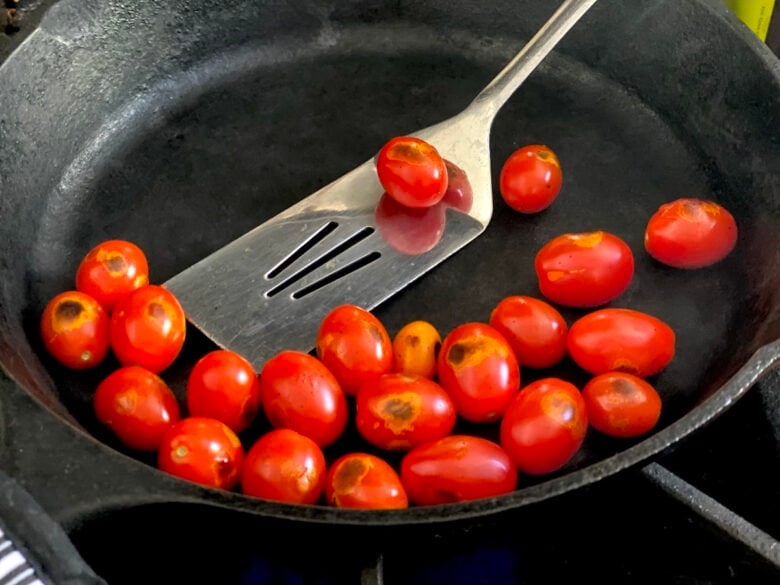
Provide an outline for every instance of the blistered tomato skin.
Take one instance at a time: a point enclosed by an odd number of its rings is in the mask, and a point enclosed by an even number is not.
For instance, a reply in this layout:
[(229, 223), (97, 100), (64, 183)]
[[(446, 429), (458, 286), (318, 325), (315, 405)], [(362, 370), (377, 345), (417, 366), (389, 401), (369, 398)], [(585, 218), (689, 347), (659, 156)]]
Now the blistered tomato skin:
[(110, 313), (123, 296), (149, 283), (149, 271), (147, 259), (142, 249), (132, 242), (114, 239), (102, 242), (90, 250), (77, 268), (76, 277), (76, 288), (81, 291), (94, 297)]
[(467, 435), (452, 435), (418, 446), (405, 455), (401, 464), (401, 479), (409, 498), (415, 505), (424, 506), (459, 502), (503, 495), (514, 490), (517, 483), (517, 469), (508, 453), (499, 445), (484, 438)]
[(442, 340), (439, 332), (431, 323), (421, 320), (417, 320), (406, 324), (398, 331), (393, 339), (394, 365), (395, 372), (432, 378), (436, 375), (436, 365), (438, 353), (441, 347)]
[(580, 392), (573, 384), (557, 378), (545, 378), (530, 384), (522, 389), (505, 413), (500, 429), (500, 444), (509, 453), (521, 472), (534, 475), (548, 474), (558, 470), (574, 456), (584, 441), (588, 426), (587, 408)]
[(445, 162), (434, 146), (418, 138), (407, 136), (399, 136), (391, 139), (381, 148), (376, 158), (376, 169), (379, 181), (389, 196), (406, 207), (429, 207), (441, 201), (447, 189), (448, 179)]
[(616, 235), (603, 231), (579, 233), (566, 233), (549, 240), (537, 253), (534, 265), (540, 291), (547, 300), (560, 305), (570, 307), (594, 307), (608, 303), (618, 297), (630, 286), (634, 273), (634, 257), (629, 245)]
[(325, 487), (325, 500), (330, 505), (342, 508), (380, 509), (403, 509), (409, 506), (407, 494), (396, 471), (384, 460), (372, 454), (358, 452), (345, 454), (332, 463), (327, 473)]
[(574, 322), (570, 328), (567, 340), (567, 346), (570, 357), (581, 367), (595, 376), (612, 371), (628, 372), (642, 378), (657, 374), (669, 364), (675, 355), (675, 333), (669, 325), (656, 317), (633, 309), (615, 308), (605, 308), (587, 314)]
[(57, 295), (49, 301), (42, 314), (40, 324), (41, 337), (46, 351), (59, 362), (70, 369), (81, 370), (93, 368), (103, 361), (109, 350), (109, 317), (101, 305), (92, 297), (79, 291), (66, 291)]
[(613, 437), (628, 438), (640, 436), (653, 429), (659, 420), (662, 408), (661, 398), (653, 386), (643, 379), (624, 372), (609, 372), (592, 378), (584, 387), (583, 393), (591, 426), (600, 432)]
[(732, 214), (722, 206), (714, 202), (695, 198), (682, 198), (662, 205), (653, 215), (646, 226), (644, 243), (646, 251), (659, 262), (676, 268), (687, 269), (702, 268), (716, 263), (728, 256), (736, 245), (738, 234), (737, 224)]
[(471, 422), (491, 422), (499, 419), (519, 389), (520, 381), (520, 369), (515, 356), (507, 340), (494, 328), (484, 323), (470, 322), (455, 327), (445, 338), (438, 356), (437, 367), (438, 380), (451, 397), (460, 416)]
[(559, 161), (555, 153), (548, 146), (535, 144), (521, 147), (512, 153), (503, 164), (499, 177), (499, 189), (503, 199), (513, 210), (523, 213), (529, 214), (541, 212), (552, 204), (558, 197), (562, 184), (562, 173)]

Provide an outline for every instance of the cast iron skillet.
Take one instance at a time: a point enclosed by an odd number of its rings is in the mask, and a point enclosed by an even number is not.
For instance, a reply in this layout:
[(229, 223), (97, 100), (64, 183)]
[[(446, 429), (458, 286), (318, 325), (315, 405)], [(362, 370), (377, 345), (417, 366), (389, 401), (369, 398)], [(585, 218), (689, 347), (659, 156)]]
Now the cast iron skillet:
[[(636, 276), (629, 290), (611, 305), (646, 311), (667, 321), (677, 332), (678, 352), (672, 364), (654, 380), (665, 402), (662, 420), (651, 435), (634, 441), (610, 441), (591, 432), (581, 452), (560, 472), (541, 478), (522, 477), (517, 492), (488, 500), (384, 513), (282, 505), (196, 486), (156, 471), (152, 458), (127, 451), (93, 419), (90, 398), (98, 381), (117, 365), (112, 360), (92, 372), (66, 372), (44, 353), (38, 335), (38, 318), (49, 297), (72, 286), (74, 271), (84, 253), (102, 239), (123, 238), (137, 242), (149, 255), (153, 282), (161, 282), (361, 162), (390, 137), (437, 122), (461, 110), (550, 15), (554, 4), (542, 0), (415, 2), (308, 0), (303, 2), (64, 0), (49, 11), (38, 30), (0, 67), (1, 229), (0, 357), (3, 367), (3, 465), (60, 521), (70, 527), (97, 513), (154, 502), (193, 502), (267, 518), (348, 525), (398, 526), (490, 516), (575, 490), (643, 462), (719, 415), (780, 357), (780, 147), (780, 73), (777, 60), (718, 3), (701, 0), (601, 0), (501, 111), (492, 135), (494, 179), (504, 158), (519, 145), (541, 141), (558, 152), (564, 168), (564, 189), (554, 206), (537, 216), (519, 216), (496, 199), (494, 219), (483, 236), (375, 311), (392, 333), (412, 318), (430, 319), (443, 333), (466, 320), (484, 321), (500, 298), (512, 294), (538, 295), (532, 269), (534, 252), (548, 239), (565, 231), (609, 230), (624, 238), (636, 252)], [(697, 272), (661, 267), (642, 252), (643, 230), (649, 215), (663, 202), (682, 196), (710, 197), (733, 211), (740, 228), (739, 245), (725, 261)], [(164, 375), (181, 398), (188, 367), (212, 346), (191, 329), (183, 355)], [(524, 384), (543, 375), (560, 375), (581, 385), (586, 378), (566, 363), (552, 372), (523, 371)], [(369, 447), (350, 432), (328, 454)], [(260, 419), (243, 437), (247, 445), (265, 429)], [(461, 428), (494, 437), (496, 429)], [(570, 322), (582, 313), (565, 311)]]

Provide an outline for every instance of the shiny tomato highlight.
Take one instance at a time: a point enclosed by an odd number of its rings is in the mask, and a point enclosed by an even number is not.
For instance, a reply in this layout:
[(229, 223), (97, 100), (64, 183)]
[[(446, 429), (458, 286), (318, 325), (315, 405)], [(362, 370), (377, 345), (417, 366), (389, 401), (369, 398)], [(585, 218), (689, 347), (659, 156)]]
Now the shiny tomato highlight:
[(79, 291), (65, 291), (52, 298), (43, 310), (40, 323), (40, 333), (44, 346), (49, 354), (66, 367), (76, 370), (83, 370), (95, 367), (103, 361), (109, 350), (109, 317), (101, 305), (91, 296)]
[(655, 427), (661, 415), (662, 401), (656, 389), (644, 379), (624, 372), (609, 372), (593, 378), (585, 385), (582, 392), (587, 408), (590, 425), (600, 432), (613, 437), (628, 438), (643, 435)]
[(345, 454), (334, 461), (327, 473), (325, 487), (325, 501), (330, 505), (342, 508), (382, 509), (402, 509), (408, 507), (408, 497), (397, 473), (386, 461), (372, 454), (358, 452)]
[(376, 158), (376, 170), (379, 181), (389, 196), (402, 205), (409, 207), (429, 207), (439, 202), (443, 197), (447, 189), (448, 181), (447, 171), (444, 160), (434, 146), (421, 139), (409, 136), (399, 136), (391, 139), (381, 148)]
[(142, 249), (131, 241), (114, 239), (102, 242), (91, 249), (82, 260), (76, 271), (76, 289), (92, 296), (109, 312), (113, 310), (119, 300), (127, 294), (149, 283), (149, 269), (147, 259)]

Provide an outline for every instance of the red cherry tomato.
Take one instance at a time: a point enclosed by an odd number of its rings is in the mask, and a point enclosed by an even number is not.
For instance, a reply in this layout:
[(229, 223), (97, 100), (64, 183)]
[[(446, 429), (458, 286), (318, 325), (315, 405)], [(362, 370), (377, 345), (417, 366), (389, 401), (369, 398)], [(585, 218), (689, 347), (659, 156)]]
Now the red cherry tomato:
[(595, 377), (586, 384), (582, 392), (587, 408), (590, 425), (597, 430), (610, 436), (624, 438), (635, 437), (646, 433), (654, 427), (660, 418), (662, 403), (660, 396), (653, 386), (643, 379), (624, 372), (610, 372)]
[(619, 237), (604, 231), (596, 231), (585, 233), (571, 233), (563, 234), (552, 239), (539, 250), (535, 258), (535, 270), (540, 291), (548, 300), (561, 305), (572, 307), (592, 307), (605, 304), (622, 294), (630, 285), (634, 272), (634, 258), (630, 247)]
[(452, 398), (459, 415), (470, 422), (491, 422), (499, 419), (519, 389), (520, 381), (520, 369), (514, 354), (507, 340), (494, 328), (484, 323), (470, 322), (455, 327), (445, 338), (438, 356), (437, 371), (439, 381)]
[(320, 324), (316, 338), (316, 355), (335, 376), (344, 391), (349, 395), (354, 396), (361, 385), (372, 377), (391, 372), (393, 368), (393, 358), (392, 341), (386, 329), (379, 319), (370, 312), (355, 305), (345, 304), (336, 307), (327, 314)]
[(124, 365), (138, 365), (158, 373), (170, 366), (179, 354), (184, 344), (186, 331), (186, 319), (183, 309), (173, 294), (161, 286), (153, 285), (146, 285), (124, 296), (117, 304), (110, 320), (110, 343), (116, 357)]
[(107, 240), (92, 248), (82, 260), (76, 272), (76, 288), (81, 291), (94, 297), (107, 311), (111, 312), (119, 300), (128, 293), (149, 283), (149, 271), (147, 259), (143, 251), (134, 243), (123, 240)]
[(285, 350), (275, 355), (265, 362), (260, 375), (260, 386), (261, 404), (268, 419), (274, 428), (290, 428), (310, 438), (321, 447), (331, 444), (341, 435), (347, 425), (348, 411), (346, 397), (340, 385), (334, 376), (319, 359), (309, 354), (297, 351)]
[(439, 202), (445, 194), (448, 183), (447, 170), (443, 159), (434, 146), (418, 138), (407, 136), (400, 136), (391, 139), (381, 148), (376, 158), (376, 169), (379, 181), (389, 196), (399, 203), (408, 207), (429, 207)]
[(418, 255), (433, 249), (441, 239), (445, 226), (445, 207), (441, 204), (436, 204), (428, 207), (420, 208), (407, 207), (397, 202), (386, 193), (382, 195), (375, 211), (375, 219), (380, 236), (393, 248), (400, 253), (408, 255)]
[(218, 419), (228, 425), (234, 432), (239, 433), (246, 429), (254, 420), (260, 407), (260, 388), (257, 375), (252, 366), (243, 356), (228, 350), (214, 350), (201, 357), (196, 363), (188, 376), (186, 394), (187, 405), (190, 416), (199, 416)]
[(645, 229), (645, 249), (654, 258), (660, 262), (676, 268), (691, 269), (701, 268), (718, 262), (727, 256), (736, 245), (738, 233), (736, 221), (730, 212), (715, 202), (692, 198), (681, 198), (661, 206), (650, 219)]
[(436, 374), (436, 362), (442, 341), (440, 334), (432, 324), (423, 320), (418, 320), (407, 323), (399, 330), (393, 339), (394, 365), (394, 372), (417, 375), (432, 379)]
[(394, 373), (384, 375), (367, 382), (361, 387), (356, 399), (356, 427), (360, 434), (372, 444), (383, 449), (394, 451), (406, 450), (423, 443), (446, 436), (451, 432), (455, 424), (457, 415), (454, 404), (447, 393), (440, 385), (429, 379), (419, 376)]
[(323, 494), (327, 469), (324, 454), (318, 445), (307, 437), (290, 429), (275, 429), (260, 437), (248, 451), (244, 460), (241, 481), (241, 491), (247, 495), (277, 501), (300, 504), (315, 505)]
[(109, 317), (105, 310), (93, 297), (78, 291), (66, 291), (57, 295), (49, 301), (42, 314), (40, 325), (40, 331), (44, 347), (57, 361), (69, 368), (79, 370), (93, 368), (103, 361), (109, 350)]
[(189, 417), (182, 419), (170, 427), (163, 436), (158, 453), (158, 465), (161, 470), (174, 476), (207, 486), (228, 490), (233, 489), (240, 481), (244, 455), (244, 449), (237, 435), (226, 425), (219, 420), (203, 417)]
[(636, 310), (617, 308), (607, 308), (592, 312), (576, 320), (570, 328), (567, 340), (567, 348), (570, 356), (579, 366), (592, 374), (597, 375), (612, 371), (623, 371), (644, 378), (659, 372), (667, 366), (675, 355), (675, 334), (669, 325), (654, 316)]
[(506, 411), (500, 427), (500, 443), (510, 455), (522, 472), (535, 475), (547, 474), (559, 469), (572, 458), (582, 445), (588, 428), (588, 422), (586, 406), (580, 391), (571, 383), (555, 378), (545, 378), (534, 382), (523, 388)]
[(325, 486), (325, 497), (328, 504), (342, 508), (387, 509), (402, 509), (408, 507), (408, 498), (397, 472), (385, 461), (377, 456), (366, 453), (347, 453), (336, 460), (328, 469)]
[(401, 479), (411, 502), (420, 506), (441, 504), (473, 500), (506, 494), (514, 490), (517, 483), (517, 472), (516, 467), (509, 455), (501, 446), (484, 438), (466, 435), (452, 435), (418, 446), (405, 455), (401, 464)]
[(512, 153), (503, 164), (499, 178), (499, 190), (505, 202), (514, 210), (523, 213), (530, 214), (539, 212), (549, 207), (558, 196), (562, 185), (562, 173), (559, 161), (555, 153), (548, 146), (535, 144), (521, 147)]
[(546, 368), (558, 363), (566, 355), (566, 339), (568, 328), (566, 321), (558, 310), (542, 300), (526, 296), (510, 296), (502, 299), (490, 313), (489, 323), (505, 337), (512, 348), (521, 367)]
[(99, 421), (110, 428), (123, 444), (133, 449), (143, 451), (153, 451), (158, 448), (166, 430), (180, 419), (180, 409), (175, 396), (167, 384), (155, 374), (139, 366), (126, 366), (116, 370), (108, 376), (99, 384), (95, 393), (93, 403), (96, 416)]

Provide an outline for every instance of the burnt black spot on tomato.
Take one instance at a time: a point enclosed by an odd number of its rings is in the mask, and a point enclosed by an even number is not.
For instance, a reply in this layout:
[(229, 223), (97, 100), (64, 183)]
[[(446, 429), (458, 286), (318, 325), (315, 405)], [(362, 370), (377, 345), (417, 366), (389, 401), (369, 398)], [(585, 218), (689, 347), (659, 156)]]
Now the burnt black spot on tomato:
[(412, 420), (415, 410), (409, 402), (396, 398), (391, 399), (387, 400), (383, 406), (383, 413), (387, 415), (387, 416), (396, 420), (405, 421)]
[(637, 388), (635, 384), (629, 380), (622, 378), (615, 378), (612, 382), (612, 387), (616, 393), (624, 397), (629, 397), (636, 393)]
[(420, 339), (419, 336), (413, 335), (408, 337), (408, 341), (410, 346), (414, 348), (418, 347), (420, 343)]
[(391, 154), (392, 157), (409, 162), (420, 164), (426, 162), (426, 157), (415, 144), (400, 143), (393, 146)]
[(125, 272), (127, 267), (126, 259), (121, 255), (116, 254), (108, 257), (104, 263), (108, 270), (112, 272)]
[(78, 318), (84, 309), (83, 305), (79, 302), (72, 300), (65, 300), (57, 306), (56, 311), (55, 311), (57, 320), (66, 323), (68, 323)]
[(335, 492), (344, 492), (349, 490), (353, 486), (360, 482), (361, 478), (368, 472), (368, 465), (360, 458), (351, 458), (340, 466), (335, 475), (333, 480)]
[(164, 320), (166, 317), (166, 312), (164, 307), (159, 303), (153, 302), (148, 305), (147, 310), (147, 315), (152, 318), (156, 320)]
[(447, 361), (454, 366), (457, 366), (466, 361), (469, 356), (480, 350), (481, 344), (468, 341), (461, 342), (457, 342), (451, 346), (447, 354)]

